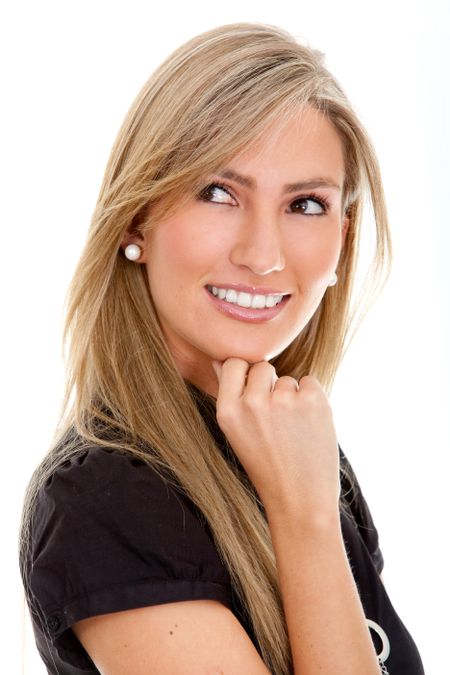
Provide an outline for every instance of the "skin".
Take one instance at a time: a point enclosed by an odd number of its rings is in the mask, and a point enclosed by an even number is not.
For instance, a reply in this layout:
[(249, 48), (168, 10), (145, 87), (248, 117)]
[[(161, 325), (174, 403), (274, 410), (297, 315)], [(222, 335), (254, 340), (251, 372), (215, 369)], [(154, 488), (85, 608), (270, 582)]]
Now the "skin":
[[(226, 185), (230, 195), (219, 188), (209, 195), (209, 202), (194, 197), (172, 217), (159, 223), (142, 236), (128, 233), (122, 243), (123, 248), (130, 243), (137, 243), (143, 250), (138, 262), (146, 266), (151, 291), (167, 342), (183, 376), (201, 389), (217, 397), (218, 383), (211, 364), (213, 359), (223, 362), (234, 355), (250, 363), (269, 360), (284, 350), (302, 330), (317, 308), (335, 271), (348, 224), (342, 210), (342, 188), (344, 180), (344, 159), (341, 141), (333, 125), (317, 110), (307, 109), (300, 117), (279, 128), (268, 128), (261, 145), (247, 148), (225, 167), (254, 179), (256, 187), (252, 189), (214, 175), (205, 177), (205, 187), (215, 179)], [(281, 314), (266, 322), (253, 324), (222, 315), (205, 294), (204, 285), (230, 281), (255, 286), (266, 286), (291, 293), (291, 298)], [(320, 215), (322, 208), (314, 201), (300, 202), (311, 193), (309, 189), (284, 195), (283, 184), (309, 180), (325, 176), (339, 188), (323, 187), (313, 189), (316, 195), (329, 201), (328, 211)]]
[[(277, 130), (276, 141), (269, 130), (260, 148), (249, 148), (226, 168), (254, 178), (256, 190), (229, 181), (230, 198), (219, 191), (221, 202), (193, 199), (142, 237), (127, 235), (122, 245), (135, 242), (144, 248), (139, 262), (146, 265), (150, 287), (165, 336), (183, 376), (217, 397), (216, 418), (264, 502), (272, 539), (295, 673), (305, 675), (379, 675), (379, 667), (343, 542), (339, 518), (339, 454), (331, 409), (319, 382), (313, 376), (276, 378), (275, 368), (267, 361), (285, 348), (302, 329), (318, 306), (337, 264), (347, 225), (342, 216), (341, 190), (327, 187), (314, 190), (331, 202), (325, 215), (310, 215), (311, 202), (304, 204), (307, 213), (291, 206), (307, 194), (282, 194), (283, 184), (325, 176), (342, 189), (345, 163), (339, 138), (331, 124), (311, 109), (298, 121)], [(250, 672), (263, 675), (268, 672), (240, 623), (225, 606), (202, 599), (92, 617), (72, 627), (101, 672), (110, 675), (122, 673), (174, 675), (189, 672), (209, 674)], [(221, 280), (268, 286), (293, 293), (289, 302), (276, 318), (254, 325), (220, 314), (206, 295), (204, 286)], [(216, 374), (211, 363), (221, 361)]]

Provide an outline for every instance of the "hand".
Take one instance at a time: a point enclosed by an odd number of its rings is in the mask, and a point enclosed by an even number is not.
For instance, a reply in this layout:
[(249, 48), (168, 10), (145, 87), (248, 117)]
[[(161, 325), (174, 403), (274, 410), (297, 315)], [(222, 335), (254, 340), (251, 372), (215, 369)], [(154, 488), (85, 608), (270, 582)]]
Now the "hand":
[(289, 376), (277, 377), (275, 367), (265, 360), (251, 365), (244, 360), (236, 357), (230, 357), (220, 366), (219, 362), (212, 362), (219, 379), (219, 388), (216, 406), (217, 421), (251, 480), (266, 508), (293, 506), (301, 513), (313, 515), (337, 515), (339, 508), (340, 482), (339, 477), (339, 451), (331, 410), (326, 396), (315, 376), (303, 376), (299, 382)]

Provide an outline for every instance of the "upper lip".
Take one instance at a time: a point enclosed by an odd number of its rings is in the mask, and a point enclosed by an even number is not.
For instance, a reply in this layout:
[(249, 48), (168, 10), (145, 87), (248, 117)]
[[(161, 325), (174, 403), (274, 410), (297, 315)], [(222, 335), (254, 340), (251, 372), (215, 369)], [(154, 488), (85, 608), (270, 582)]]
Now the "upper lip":
[(215, 282), (207, 285), (209, 286), (213, 286), (224, 289), (227, 288), (233, 289), (237, 292), (245, 292), (256, 295), (257, 294), (265, 295), (268, 294), (287, 295), (291, 294), (287, 291), (283, 291), (276, 289), (268, 287), (256, 287), (243, 284), (222, 282)]

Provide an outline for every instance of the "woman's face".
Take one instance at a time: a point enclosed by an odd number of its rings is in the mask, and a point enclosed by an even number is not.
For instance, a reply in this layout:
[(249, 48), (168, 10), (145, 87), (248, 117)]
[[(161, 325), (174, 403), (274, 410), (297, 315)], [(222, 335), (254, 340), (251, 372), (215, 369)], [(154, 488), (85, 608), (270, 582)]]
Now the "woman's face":
[[(344, 159), (341, 141), (333, 125), (318, 111), (309, 108), (299, 118), (279, 129), (268, 128), (261, 145), (247, 149), (232, 160), (217, 174), (205, 176), (204, 188), (174, 215), (147, 231), (141, 240), (128, 236), (122, 244), (137, 243), (144, 249), (139, 261), (146, 265), (151, 292), (166, 340), (184, 378), (217, 397), (217, 380), (211, 365), (211, 359), (222, 361), (234, 355), (252, 363), (273, 358), (285, 349), (303, 329), (317, 308), (336, 269), (347, 225), (342, 214), (342, 190), (344, 179)], [(259, 305), (274, 304), (274, 294), (283, 295), (283, 300), (273, 308), (263, 309)], [(256, 303), (258, 308), (244, 308), (232, 302), (239, 298), (245, 304)], [(221, 290), (222, 299), (210, 293), (211, 286)]]

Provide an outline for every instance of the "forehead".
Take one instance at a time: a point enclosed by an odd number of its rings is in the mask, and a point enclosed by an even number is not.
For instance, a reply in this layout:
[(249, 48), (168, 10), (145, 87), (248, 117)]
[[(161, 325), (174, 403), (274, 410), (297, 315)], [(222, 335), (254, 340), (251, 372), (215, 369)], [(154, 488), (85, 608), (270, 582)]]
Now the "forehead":
[(227, 162), (227, 167), (238, 168), (243, 172), (248, 171), (258, 172), (271, 167), (278, 173), (289, 174), (293, 171), (319, 174), (328, 169), (327, 173), (333, 172), (335, 177), (342, 184), (344, 173), (344, 154), (342, 141), (337, 131), (332, 123), (321, 111), (308, 107), (281, 123), (276, 120), (268, 125), (256, 140), (249, 144)]

